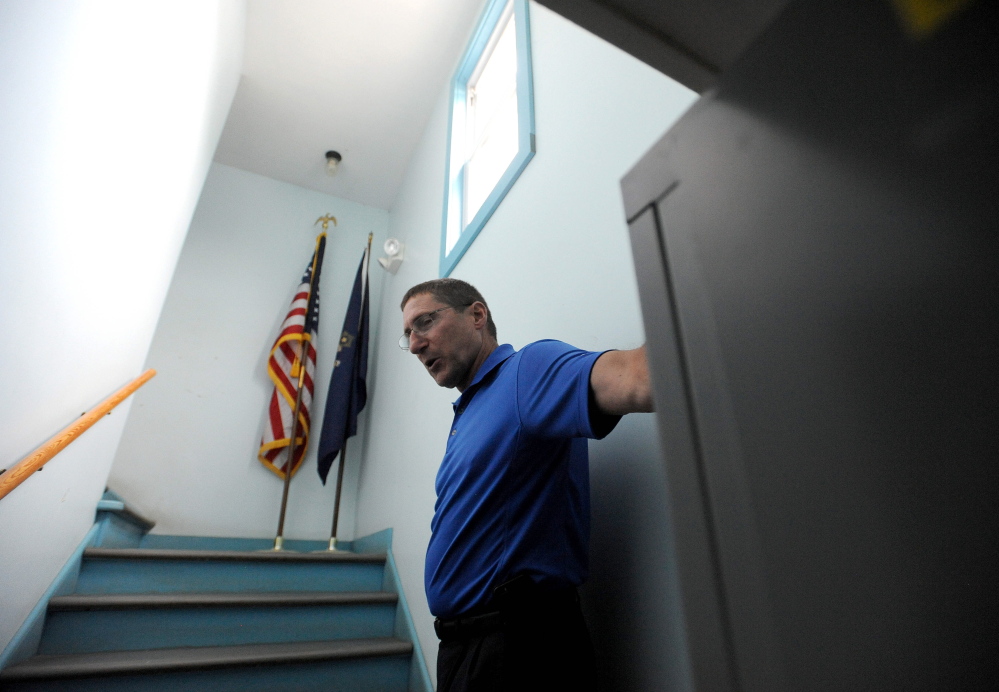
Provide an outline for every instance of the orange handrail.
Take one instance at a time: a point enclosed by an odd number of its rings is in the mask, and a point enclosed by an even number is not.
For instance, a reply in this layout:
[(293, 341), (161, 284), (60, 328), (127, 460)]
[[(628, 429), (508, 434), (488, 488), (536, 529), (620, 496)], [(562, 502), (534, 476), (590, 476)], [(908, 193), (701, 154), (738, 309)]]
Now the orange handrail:
[(157, 374), (154, 369), (149, 369), (133, 380), (112, 394), (94, 408), (84, 414), (78, 419), (51, 438), (28, 456), (0, 475), (0, 500), (8, 494), (100, 419)]

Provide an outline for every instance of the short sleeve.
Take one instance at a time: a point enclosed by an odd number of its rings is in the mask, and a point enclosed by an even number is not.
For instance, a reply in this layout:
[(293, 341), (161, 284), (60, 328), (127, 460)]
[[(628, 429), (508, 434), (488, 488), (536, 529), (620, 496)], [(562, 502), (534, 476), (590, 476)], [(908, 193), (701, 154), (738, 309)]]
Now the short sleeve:
[(600, 425), (601, 430), (595, 431), (591, 422), (590, 407), (591, 402), (589, 380), (593, 365), (602, 353), (581, 350), (559, 341), (539, 341), (525, 347), (520, 354), (517, 377), (517, 399), (521, 423), (527, 433), (540, 437), (581, 438), (596, 438), (607, 434), (613, 426)]

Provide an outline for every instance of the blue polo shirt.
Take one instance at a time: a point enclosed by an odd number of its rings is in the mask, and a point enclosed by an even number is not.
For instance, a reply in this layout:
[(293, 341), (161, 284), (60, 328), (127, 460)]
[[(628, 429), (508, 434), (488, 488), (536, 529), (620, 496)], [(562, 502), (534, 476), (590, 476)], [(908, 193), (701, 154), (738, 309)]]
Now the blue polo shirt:
[(478, 370), (474, 379), (454, 405), (455, 413), (444, 457), (436, 478), (437, 498), (425, 568), (425, 586), (431, 613), (448, 618), (488, 602), (494, 587), (523, 572), (540, 585), (553, 588), (582, 584), (588, 573), (588, 548), (590, 519), (587, 438), (601, 438), (613, 429), (620, 417), (591, 412), (589, 375), (600, 352), (581, 351), (559, 341), (538, 341), (516, 352), (509, 344), (497, 347)]

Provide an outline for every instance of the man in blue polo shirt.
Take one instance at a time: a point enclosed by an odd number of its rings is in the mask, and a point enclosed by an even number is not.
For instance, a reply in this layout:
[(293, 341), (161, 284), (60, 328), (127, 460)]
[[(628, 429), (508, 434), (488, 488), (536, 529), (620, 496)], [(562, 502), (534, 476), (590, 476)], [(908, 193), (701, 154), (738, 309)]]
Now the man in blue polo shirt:
[(588, 573), (589, 505), (587, 438), (600, 439), (611, 431), (624, 413), (653, 410), (644, 347), (630, 351), (586, 352), (557, 341), (537, 341), (518, 351), (497, 342), (495, 325), (484, 299), (473, 286), (455, 279), (440, 279), (413, 286), (402, 299), (404, 333), (399, 345), (416, 355), (439, 386), (459, 389), (446, 451), (436, 478), (437, 499), (425, 569), (425, 587), (441, 645), (438, 658), (438, 691), (594, 689), (593, 653), (575, 592)]

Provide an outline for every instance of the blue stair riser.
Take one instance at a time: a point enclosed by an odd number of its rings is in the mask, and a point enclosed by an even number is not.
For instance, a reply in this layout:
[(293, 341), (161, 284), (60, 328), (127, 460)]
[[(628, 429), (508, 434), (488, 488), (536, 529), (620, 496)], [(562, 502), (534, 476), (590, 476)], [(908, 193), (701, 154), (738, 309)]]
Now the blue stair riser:
[(192, 646), (219, 646), (257, 643), (311, 641), (392, 636), (397, 605), (393, 603), (376, 604), (322, 605), (258, 607), (217, 607), (49, 612), (38, 654), (66, 654)]
[(408, 688), (410, 656), (399, 656), (272, 665), (262, 665), (199, 671), (189, 671), (143, 675), (102, 676), (56, 680), (6, 682), (4, 692), (206, 692), (274, 692), (278, 690), (294, 690), (298, 692), (405, 692)]
[(384, 563), (269, 563), (249, 561), (162, 560), (115, 558), (84, 558), (76, 590), (79, 594), (209, 592), (312, 591), (378, 591), (382, 588)]

